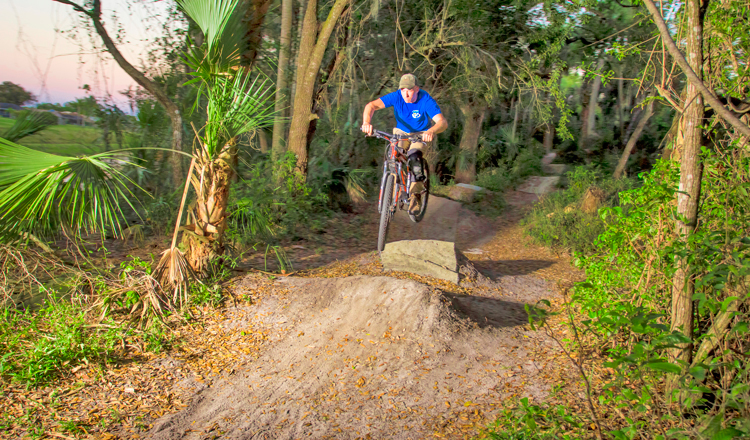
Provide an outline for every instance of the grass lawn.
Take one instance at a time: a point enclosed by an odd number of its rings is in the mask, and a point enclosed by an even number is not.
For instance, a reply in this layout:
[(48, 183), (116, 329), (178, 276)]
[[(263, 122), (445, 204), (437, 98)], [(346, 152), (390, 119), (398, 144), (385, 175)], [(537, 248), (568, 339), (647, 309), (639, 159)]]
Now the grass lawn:
[[(103, 151), (104, 147), (101, 135), (101, 130), (94, 127), (84, 127), (69, 125), (58, 126), (54, 125), (33, 135), (22, 139), (19, 143), (30, 148), (54, 154), (68, 156), (74, 156), (86, 154), (91, 154)], [(0, 134), (13, 125), (14, 120), (0, 117)], [(115, 144), (111, 148), (117, 148)]]

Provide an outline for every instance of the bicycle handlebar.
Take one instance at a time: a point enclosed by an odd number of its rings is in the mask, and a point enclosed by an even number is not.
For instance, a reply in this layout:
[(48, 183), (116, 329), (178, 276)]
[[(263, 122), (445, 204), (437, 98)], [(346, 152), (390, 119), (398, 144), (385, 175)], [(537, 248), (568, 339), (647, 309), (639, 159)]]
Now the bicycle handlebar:
[(385, 132), (377, 130), (373, 130), (372, 136), (389, 141), (389, 142), (393, 141), (408, 140), (411, 142), (421, 142), (422, 140), (421, 135), (417, 134), (407, 135), (396, 134), (392, 134)]

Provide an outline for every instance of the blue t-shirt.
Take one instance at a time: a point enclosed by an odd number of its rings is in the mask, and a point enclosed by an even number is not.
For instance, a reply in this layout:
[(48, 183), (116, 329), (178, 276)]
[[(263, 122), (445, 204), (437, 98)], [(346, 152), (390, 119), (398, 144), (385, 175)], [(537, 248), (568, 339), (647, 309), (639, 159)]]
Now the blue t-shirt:
[(405, 132), (410, 133), (425, 131), (431, 127), (430, 120), (442, 112), (433, 98), (425, 91), (420, 89), (415, 103), (406, 103), (399, 89), (382, 97), (381, 99), (387, 109), (389, 107), (394, 107), (394, 115), (397, 121), (397, 127)]

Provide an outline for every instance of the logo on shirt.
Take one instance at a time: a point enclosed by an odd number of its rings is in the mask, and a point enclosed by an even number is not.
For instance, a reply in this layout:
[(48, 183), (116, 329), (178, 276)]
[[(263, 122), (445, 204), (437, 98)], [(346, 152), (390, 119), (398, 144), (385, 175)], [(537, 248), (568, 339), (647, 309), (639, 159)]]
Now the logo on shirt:
[(411, 114), (412, 118), (417, 119), (421, 117), (420, 111), (418, 110), (413, 110)]

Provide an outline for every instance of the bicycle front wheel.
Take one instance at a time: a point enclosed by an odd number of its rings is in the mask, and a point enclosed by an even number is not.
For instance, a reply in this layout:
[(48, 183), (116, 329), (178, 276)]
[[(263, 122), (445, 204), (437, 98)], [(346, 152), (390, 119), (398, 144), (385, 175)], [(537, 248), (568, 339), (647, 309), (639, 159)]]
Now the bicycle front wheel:
[(380, 220), (378, 238), (378, 252), (382, 252), (386, 243), (387, 230), (393, 213), (393, 201), (394, 193), (393, 189), (394, 185), (394, 174), (388, 173), (386, 177), (383, 193), (380, 216)]

